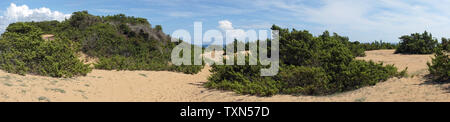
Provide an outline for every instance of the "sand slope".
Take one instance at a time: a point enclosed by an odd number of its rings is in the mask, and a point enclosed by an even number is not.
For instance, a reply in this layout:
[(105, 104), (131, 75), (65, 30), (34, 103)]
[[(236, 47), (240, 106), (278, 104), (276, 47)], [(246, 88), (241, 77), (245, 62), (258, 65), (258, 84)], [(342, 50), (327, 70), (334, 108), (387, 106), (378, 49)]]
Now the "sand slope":
[(408, 72), (414, 76), (400, 79), (394, 78), (374, 86), (363, 88), (353, 91), (326, 96), (304, 96), (278, 95), (270, 97), (261, 97), (245, 95), (240, 95), (227, 91), (209, 90), (200, 86), (208, 79), (210, 67), (207, 67), (198, 74), (192, 75), (163, 71), (116, 71), (94, 70), (85, 77), (67, 78), (54, 78), (30, 75), (24, 76), (8, 73), (0, 70), (0, 101), (49, 101), (53, 102), (60, 101), (151, 101), (167, 101), (171, 102), (182, 101), (190, 102), (217, 101), (450, 101), (450, 89), (448, 84), (433, 84), (428, 82), (422, 77), (428, 73), (426, 63), (432, 55), (406, 55), (392, 54), (394, 50), (378, 50), (376, 51), (366, 51), (367, 56), (357, 59), (366, 60), (382, 61), (388, 64), (394, 64), (400, 68), (408, 67)]

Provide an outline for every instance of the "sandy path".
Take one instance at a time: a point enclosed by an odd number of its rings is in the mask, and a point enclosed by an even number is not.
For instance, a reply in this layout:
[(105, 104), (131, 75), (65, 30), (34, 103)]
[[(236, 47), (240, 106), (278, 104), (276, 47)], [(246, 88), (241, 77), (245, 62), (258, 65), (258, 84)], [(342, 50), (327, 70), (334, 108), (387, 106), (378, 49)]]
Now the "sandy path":
[(208, 67), (204, 69), (198, 74), (192, 75), (163, 71), (116, 71), (94, 70), (85, 77), (69, 78), (54, 78), (30, 75), (24, 76), (8, 73), (0, 70), (0, 101), (151, 101), (167, 101), (171, 102), (178, 101), (192, 101), (196, 102), (209, 101), (450, 101), (450, 89), (448, 84), (432, 84), (426, 83), (423, 77), (427, 72), (426, 62), (430, 60), (431, 55), (402, 55), (392, 54), (393, 50), (366, 51), (367, 56), (359, 59), (367, 60), (382, 61), (388, 64), (394, 64), (400, 68), (408, 67), (408, 72), (414, 76), (402, 79), (394, 78), (374, 86), (362, 88), (357, 90), (328, 96), (304, 96), (278, 95), (270, 97), (261, 97), (245, 95), (238, 95), (232, 92), (213, 90), (209, 90), (201, 86), (206, 80), (209, 75)]

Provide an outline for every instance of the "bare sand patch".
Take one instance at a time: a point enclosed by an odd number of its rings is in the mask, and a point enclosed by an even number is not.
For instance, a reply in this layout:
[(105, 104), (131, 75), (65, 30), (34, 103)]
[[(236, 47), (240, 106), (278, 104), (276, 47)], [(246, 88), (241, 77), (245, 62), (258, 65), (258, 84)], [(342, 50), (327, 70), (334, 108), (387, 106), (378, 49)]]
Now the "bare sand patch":
[(30, 75), (23, 76), (0, 71), (0, 101), (20, 101), (24, 102), (33, 101), (48, 101), (52, 102), (63, 101), (142, 101), (157, 102), (161, 101), (174, 102), (182, 101), (185, 102), (207, 102), (214, 101), (223, 102), (234, 101), (257, 102), (267, 101), (284, 102), (289, 102), (334, 101), (344, 102), (385, 101), (450, 101), (450, 89), (448, 84), (433, 84), (428, 82), (423, 76), (428, 73), (427, 69), (426, 62), (431, 60), (432, 55), (407, 55), (393, 54), (393, 50), (366, 51), (367, 56), (357, 59), (364, 60), (382, 61), (388, 64), (394, 64), (401, 69), (408, 67), (408, 73), (416, 74), (412, 77), (397, 79), (399, 78), (392, 78), (385, 82), (380, 83), (374, 86), (366, 87), (356, 90), (348, 92), (325, 96), (307, 96), (277, 95), (270, 97), (261, 97), (246, 95), (241, 95), (228, 91), (210, 90), (203, 87), (202, 84), (206, 82), (210, 73), (209, 71), (210, 67), (206, 66), (200, 73), (193, 75), (164, 71), (117, 71), (95, 70), (84, 77), (68, 78), (54, 78)]

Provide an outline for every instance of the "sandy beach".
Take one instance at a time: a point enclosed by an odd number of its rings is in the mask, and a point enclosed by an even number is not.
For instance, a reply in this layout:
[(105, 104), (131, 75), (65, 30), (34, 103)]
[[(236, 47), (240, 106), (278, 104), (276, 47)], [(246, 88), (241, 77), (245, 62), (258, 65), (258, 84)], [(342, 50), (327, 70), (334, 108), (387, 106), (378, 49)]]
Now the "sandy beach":
[(450, 102), (450, 84), (436, 84), (428, 81), (424, 76), (428, 73), (427, 69), (426, 62), (431, 60), (432, 55), (409, 55), (393, 54), (394, 50), (366, 51), (366, 57), (360, 57), (356, 59), (365, 60), (381, 61), (387, 64), (394, 64), (401, 70), (408, 67), (409, 76), (406, 78), (392, 78), (385, 82), (380, 83), (374, 86), (361, 88), (357, 90), (325, 96), (307, 96), (277, 95), (270, 97), (263, 97), (235, 94), (234, 92), (205, 89), (202, 84), (207, 82), (207, 78), (210, 74), (208, 65), (200, 73), (193, 75), (164, 71), (116, 71), (94, 70), (86, 76), (71, 78), (57, 78), (29, 75), (23, 76), (0, 71), (0, 101), (17, 102), (32, 102), (37, 101), (48, 102), (90, 101), (97, 102), (103, 101), (107, 102), (111, 101), (130, 102), (142, 101), (149, 102), (207, 102), (231, 102), (235, 101), (256, 102), (270, 101), (279, 102), (308, 102), (315, 101), (320, 102), (325, 101), (352, 102), (380, 101), (384, 102), (399, 101), (415, 102), (424, 101), (445, 101)]

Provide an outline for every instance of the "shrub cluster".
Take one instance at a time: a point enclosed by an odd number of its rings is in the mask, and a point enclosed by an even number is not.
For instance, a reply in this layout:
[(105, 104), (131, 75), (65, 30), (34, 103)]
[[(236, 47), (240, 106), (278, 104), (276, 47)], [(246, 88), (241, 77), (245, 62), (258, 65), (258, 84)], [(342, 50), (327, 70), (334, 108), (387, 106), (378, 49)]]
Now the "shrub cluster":
[[(84, 28), (77, 28), (73, 26), (71, 27), (76, 31), (81, 32), (82, 37), (74, 37), (71, 39), (81, 43), (82, 47), (82, 51), (91, 56), (99, 57), (99, 61), (95, 68), (113, 70), (111, 69), (122, 70), (164, 70), (177, 71), (192, 74), (199, 72), (203, 66), (178, 66), (170, 65), (170, 57), (172, 49), (179, 43), (170, 42), (170, 38), (162, 32), (162, 26), (156, 26), (156, 28), (151, 28), (149, 22), (145, 19), (142, 18), (128, 17), (122, 14), (111, 16), (97, 17), (86, 13), (85, 11), (80, 13), (74, 13), (74, 16), (82, 16), (80, 18), (87, 18), (89, 19), (75, 20), (69, 19), (70, 22), (81, 23), (81, 25), (91, 25)], [(88, 18), (98, 18), (101, 20), (91, 19)]]
[(431, 33), (429, 33), (425, 31), (425, 32), (421, 34), (419, 33), (414, 33), (410, 35), (405, 35), (400, 37), (399, 39), (401, 40), (398, 47), (395, 52), (395, 53), (412, 54), (430, 54), (434, 52), (434, 48), (437, 46), (438, 42), (437, 40), (432, 37)]
[(445, 51), (450, 52), (450, 43), (449, 45), (450, 41), (450, 37), (449, 39), (445, 38), (442, 38), (441, 42), (442, 41), (441, 43), (442, 47), (442, 49)]
[(375, 42), (367, 43), (363, 43), (359, 45), (363, 46), (361, 47), (367, 51), (372, 50), (388, 49), (395, 49), (399, 46), (396, 44), (394, 44), (381, 41), (373, 41)]
[(406, 75), (406, 70), (398, 72), (396, 67), (389, 65), (384, 66), (382, 63), (378, 63), (354, 60), (357, 53), (352, 50), (352, 44), (346, 39), (336, 34), (330, 36), (327, 31), (317, 37), (314, 36), (307, 31), (302, 31), (283, 29), (274, 25), (271, 29), (280, 31), (280, 71), (277, 76), (269, 77), (264, 77), (260, 76), (260, 69), (266, 67), (261, 65), (213, 65), (211, 70), (212, 74), (209, 78), (209, 82), (205, 84), (206, 87), (226, 90), (232, 90), (244, 94), (251, 94), (255, 95), (268, 96), (281, 93), (284, 94), (324, 95), (347, 91), (375, 84), (386, 80), (392, 77), (398, 77)]
[(43, 40), (41, 37), (42, 33), (41, 29), (31, 24), (19, 22), (10, 25), (2, 35), (2, 39), (0, 41), (0, 68), (9, 72), (21, 74), (23, 75), (27, 73), (56, 77), (70, 77), (80, 75), (85, 75), (92, 70), (86, 65), (79, 61), (74, 52), (73, 43), (66, 38), (62, 37), (57, 37), (53, 40)]
[[(146, 19), (142, 18), (129, 17), (122, 14), (110, 16), (94, 16), (85, 11), (80, 12), (74, 12), (70, 19), (60, 22), (54, 21), (16, 23), (9, 26), (7, 31), (2, 36), (3, 48), (2, 46), (3, 58), (3, 67), (9, 71), (18, 73), (23, 71), (30, 72), (57, 77), (63, 76), (68, 77), (79, 74), (85, 74), (83, 67), (79, 65), (76, 60), (72, 60), (77, 52), (82, 52), (90, 56), (99, 58), (99, 61), (95, 68), (113, 70), (166, 70), (175, 71), (192, 74), (199, 72), (203, 66), (180, 66), (170, 65), (170, 57), (172, 49), (180, 42), (171, 42), (170, 37), (162, 32), (162, 27), (151, 28), (150, 24)], [(71, 66), (65, 67), (64, 71), (53, 71), (54, 69), (44, 69), (48, 67), (35, 67), (27, 69), (16, 69), (22, 67), (10, 66), (11, 65), (38, 65), (31, 63), (34, 61), (40, 63), (49, 63), (61, 67), (71, 62)], [(41, 34), (51, 34), (55, 35), (55, 40), (45, 41), (40, 38)], [(22, 40), (24, 46), (20, 46), (16, 40)], [(65, 55), (52, 53), (50, 51), (63, 52)], [(58, 58), (71, 58), (62, 60)], [(59, 57), (54, 59), (50, 57)], [(17, 63), (16, 59), (21, 61)], [(27, 71), (29, 70), (37, 70), (35, 71)], [(60, 72), (67, 72), (61, 74)]]

